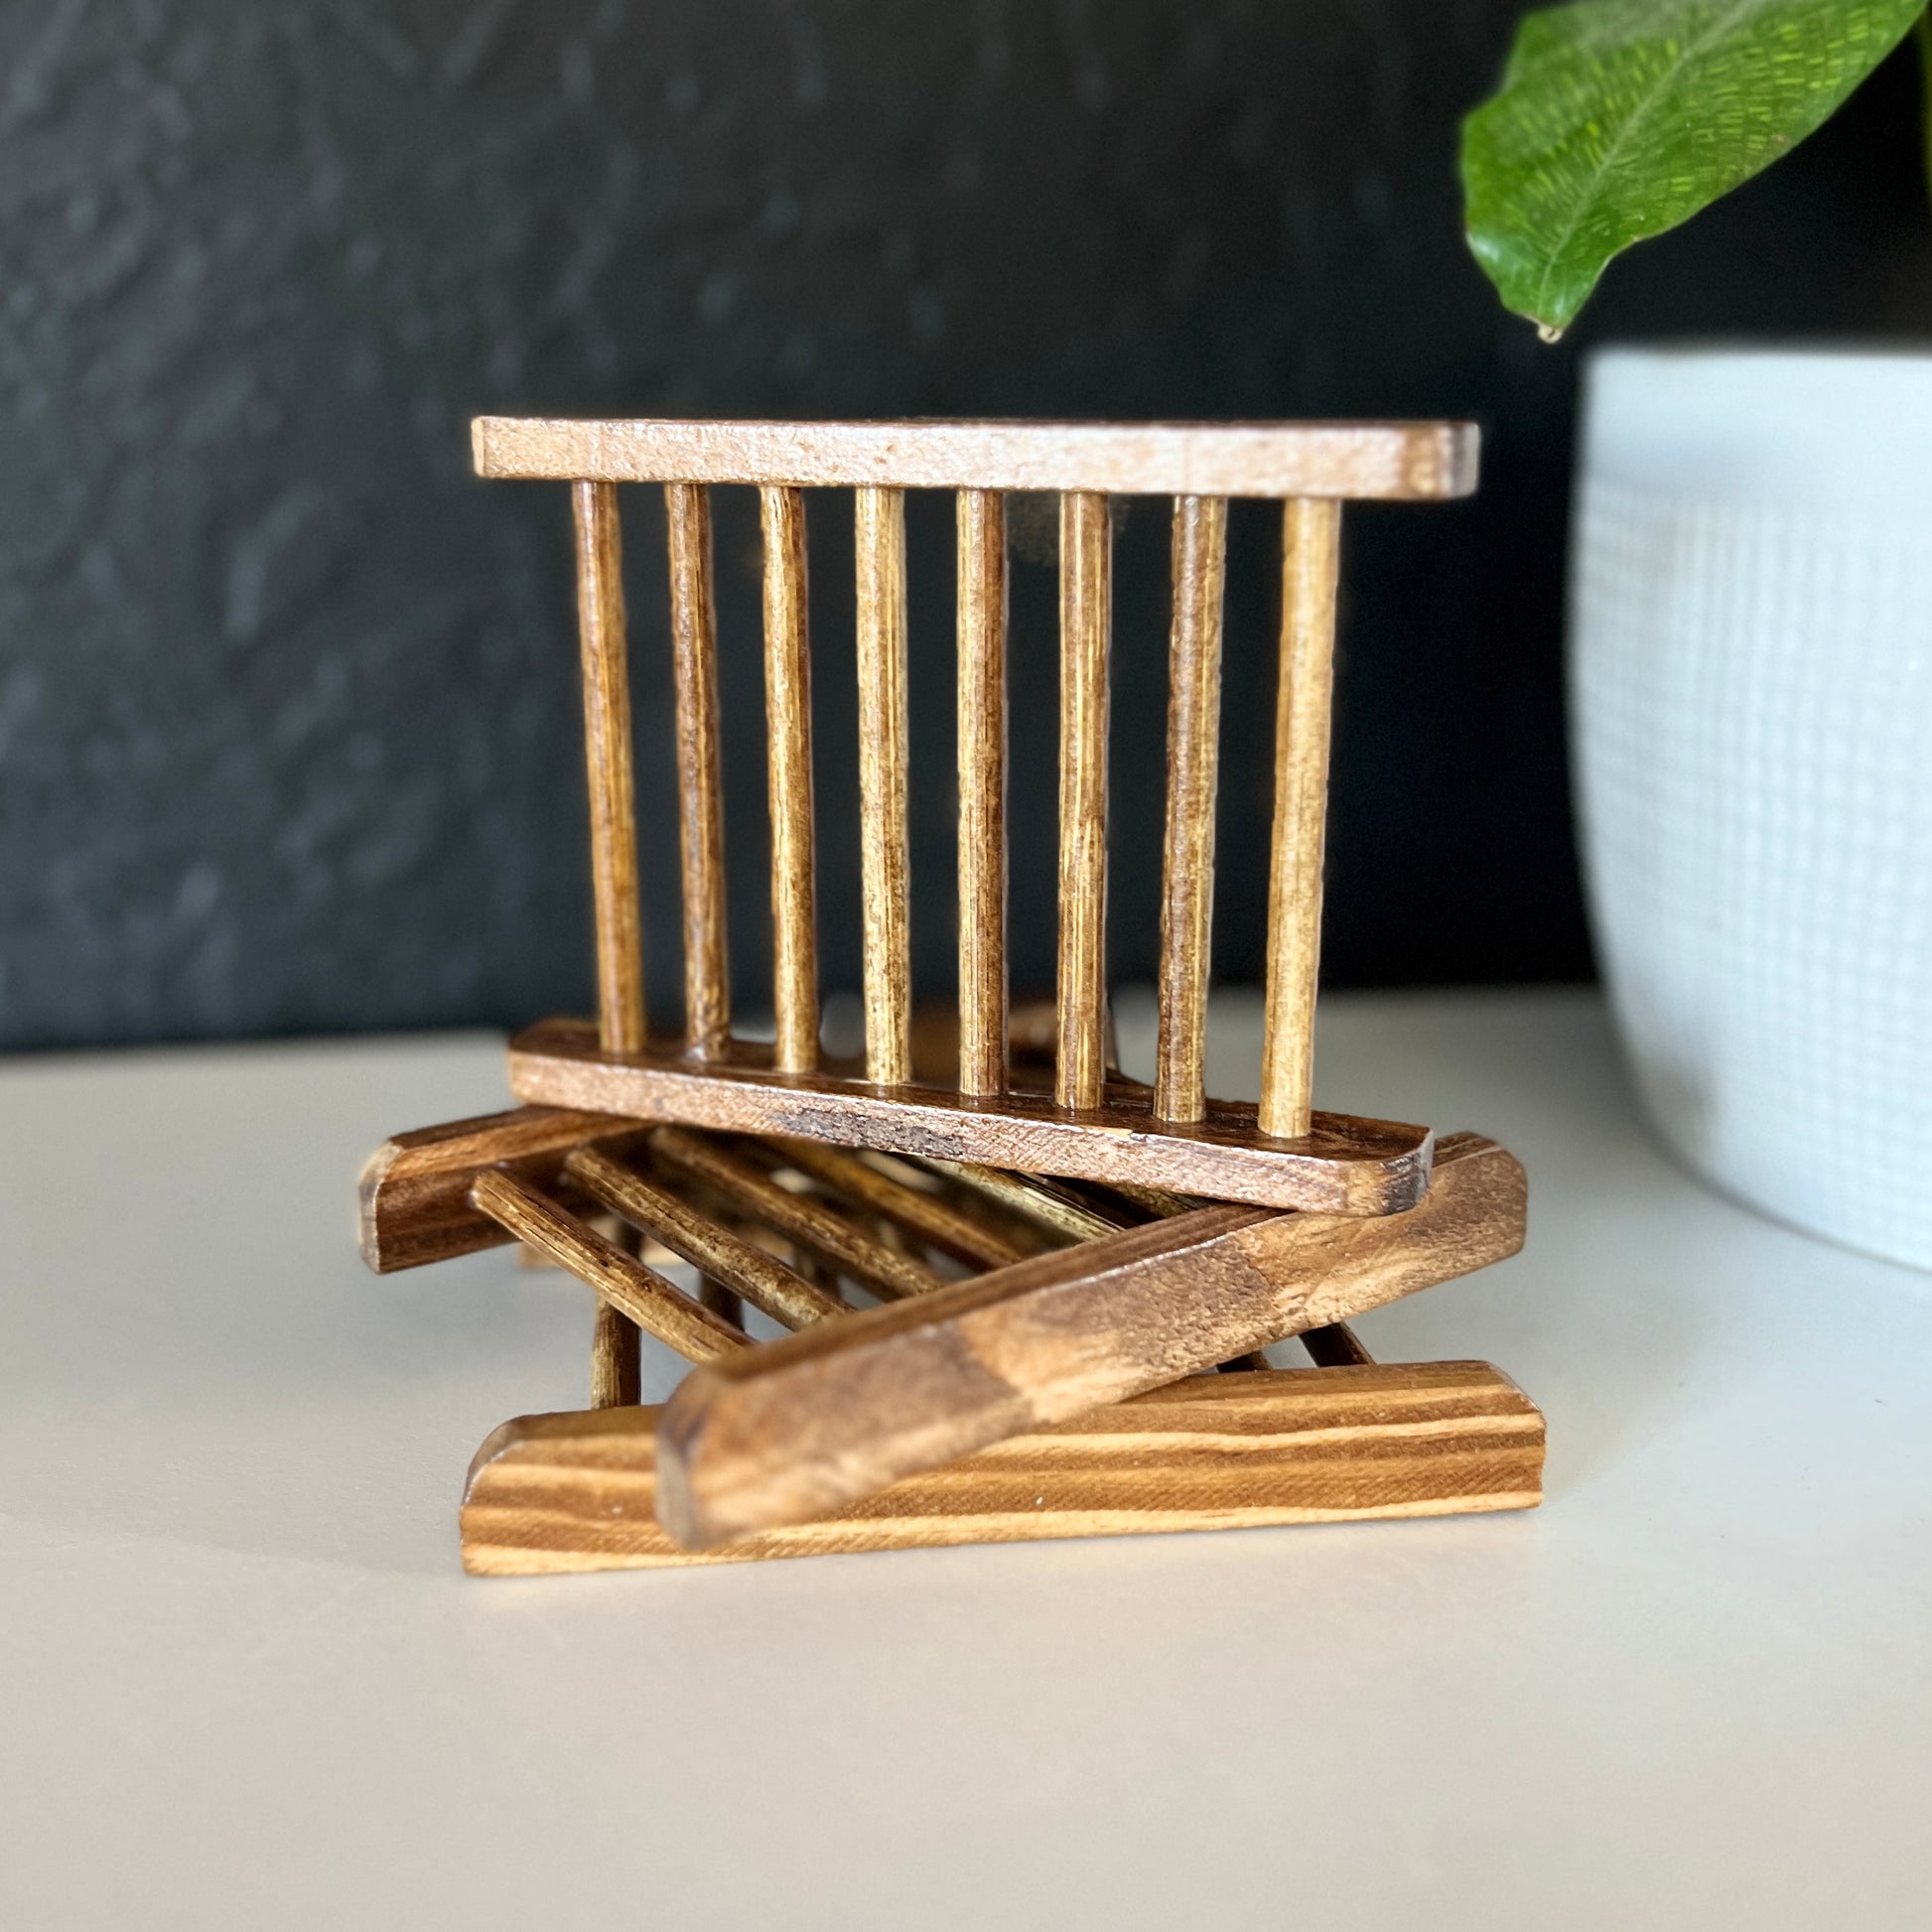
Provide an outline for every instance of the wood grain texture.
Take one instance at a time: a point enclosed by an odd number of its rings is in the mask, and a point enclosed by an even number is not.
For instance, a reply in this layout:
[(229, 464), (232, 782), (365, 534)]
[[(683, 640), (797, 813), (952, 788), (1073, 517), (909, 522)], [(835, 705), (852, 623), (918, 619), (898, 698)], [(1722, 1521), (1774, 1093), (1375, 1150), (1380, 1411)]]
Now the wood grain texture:
[(1059, 824), (1056, 1100), (1064, 1109), (1094, 1110), (1101, 1104), (1106, 1069), (1105, 979), (1108, 668), (1111, 622), (1112, 530), (1108, 499), (1102, 494), (1069, 491), (1060, 501), (1060, 583)]
[(1426, 1200), (1407, 1214), (1373, 1220), (1215, 1206), (1079, 1245), (785, 1338), (694, 1371), (665, 1406), (659, 1430), (657, 1511), (679, 1543), (695, 1548), (825, 1515), (893, 1482), (1017, 1435), (1165, 1384), (1288, 1335), (1333, 1322), (1507, 1257), (1523, 1240), (1526, 1189), (1522, 1169), (1503, 1149), (1472, 1135), (1447, 1141)]
[(773, 990), (776, 1065), (787, 1072), (809, 1071), (819, 1063), (819, 1007), (817, 982), (805, 510), (797, 488), (767, 487), (759, 491), (764, 552), (763, 584), (773, 944)]
[[(619, 510), (615, 484), (581, 482), (573, 485), (583, 701), (588, 783), (600, 1041), (605, 1051), (623, 1052), (643, 1046), (647, 1032), (634, 804), (633, 756)], [(607, 1299), (598, 1303), (593, 1323), (590, 1381), (592, 1406), (633, 1405), (639, 1398), (640, 1334), (626, 1315)]]
[(636, 1406), (641, 1398), (641, 1329), (607, 1300), (600, 1299), (596, 1305), (591, 1355), (590, 1403), (593, 1410)]
[(783, 1188), (765, 1172), (708, 1138), (676, 1127), (653, 1132), (648, 1143), (653, 1161), (698, 1179), (767, 1227), (808, 1248), (880, 1296), (895, 1298), (925, 1295), (939, 1287), (939, 1278), (922, 1261), (890, 1248), (822, 1202)]
[(896, 1085), (911, 1078), (911, 1013), (907, 805), (908, 721), (904, 498), (902, 489), (865, 486), (855, 491), (855, 541), (864, 998), (868, 1078), (877, 1084)]
[(1023, 1251), (980, 1220), (963, 1213), (938, 1196), (925, 1193), (874, 1168), (858, 1156), (819, 1142), (790, 1139), (771, 1143), (788, 1164), (828, 1185), (850, 1201), (876, 1211), (918, 1240), (976, 1268), (1001, 1267), (1023, 1258)]
[(680, 813), (686, 1050), (707, 1057), (722, 1048), (731, 1028), (712, 525), (708, 488), (691, 483), (672, 483), (665, 486), (677, 772)]
[(746, 1334), (715, 1316), (674, 1285), (548, 1198), (509, 1174), (493, 1171), (479, 1175), (471, 1192), (478, 1207), (588, 1286), (629, 1320), (693, 1362), (707, 1362), (748, 1345)]
[(967, 489), (957, 497), (958, 986), (958, 1086), (967, 1095), (994, 1095), (1006, 1087), (1009, 985), (1006, 932), (1008, 901), (1007, 764), (1008, 727), (1007, 685), (1008, 564), (1004, 498), (998, 492)]
[(573, 489), (582, 679), (589, 795), (600, 1026), (606, 1050), (630, 1052), (645, 1044), (645, 1009), (633, 795), (632, 747), (620, 530), (616, 490), (612, 483), (578, 483)]
[(396, 1272), (504, 1244), (511, 1239), (500, 1224), (471, 1204), (469, 1191), (480, 1173), (497, 1166), (540, 1188), (554, 1187), (570, 1150), (596, 1140), (622, 1140), (639, 1133), (636, 1122), (579, 1110), (527, 1106), (488, 1116), (465, 1119), (400, 1135), (384, 1143), (363, 1166), (358, 1190), (360, 1251), (365, 1264), (376, 1273)]
[(1475, 487), (1479, 433), (1472, 424), (1434, 421), (1375, 422), (1136, 423), (945, 420), (810, 423), (645, 419), (591, 421), (483, 417), (472, 422), (475, 468), (483, 477), (621, 482), (891, 486), (1228, 496), (1434, 499), (1465, 495)]
[(565, 1171), (588, 1196), (650, 1235), (732, 1295), (742, 1298), (789, 1328), (799, 1328), (850, 1309), (773, 1257), (624, 1164), (591, 1147), (572, 1154)]
[(1328, 765), (1339, 546), (1339, 508), (1334, 502), (1303, 500), (1287, 503), (1284, 512), (1283, 610), (1277, 711), (1275, 813), (1272, 840), (1260, 1128), (1268, 1135), (1295, 1139), (1310, 1131), (1313, 1021), (1317, 985), (1324, 824)]
[(1541, 1501), (1545, 1431), (1540, 1412), (1507, 1378), (1482, 1362), (1260, 1372), (1193, 1378), (1039, 1431), (1026, 1432), (934, 1472), (914, 1475), (829, 1517), (695, 1553), (676, 1544), (655, 1521), (657, 1410), (532, 1417), (505, 1424), (483, 1445), (469, 1470), (461, 1519), (464, 1567), (476, 1575), (534, 1575), (1066, 1537), (1433, 1516), (1535, 1507)]
[(1196, 1121), (1205, 1113), (1205, 1028), (1211, 948), (1226, 526), (1226, 499), (1181, 496), (1174, 503), (1172, 544), (1173, 604), (1168, 744), (1168, 780), (1158, 995), (1158, 1030), (1155, 1113), (1167, 1121)]
[(1316, 1113), (1307, 1136), (1288, 1147), (1259, 1135), (1255, 1107), (1211, 1100), (1202, 1122), (1170, 1126), (1154, 1119), (1151, 1090), (1134, 1082), (1110, 1082), (1098, 1112), (1071, 1119), (1047, 1095), (1021, 1091), (971, 1100), (948, 1090), (909, 1085), (883, 1096), (862, 1080), (829, 1074), (807, 1078), (774, 1073), (769, 1049), (734, 1040), (730, 1058), (697, 1068), (675, 1051), (607, 1059), (584, 1023), (552, 1020), (511, 1041), (508, 1081), (519, 1100), (731, 1132), (798, 1136), (904, 1156), (972, 1162), (1034, 1173), (1152, 1185), (1211, 1198), (1367, 1215), (1396, 1212), (1415, 1204), (1427, 1183), (1433, 1137), (1423, 1127)]
[(1180, 1194), (1169, 1189), (1142, 1185), (1129, 1181), (1116, 1181), (1109, 1184), (1109, 1190), (1151, 1215), (1163, 1217), (1189, 1211), (1209, 1203), (1200, 1197)]
[(934, 1162), (929, 1165), (975, 1194), (991, 1200), (1063, 1241), (1090, 1241), (1118, 1230), (1120, 1223), (1040, 1177), (970, 1163)]

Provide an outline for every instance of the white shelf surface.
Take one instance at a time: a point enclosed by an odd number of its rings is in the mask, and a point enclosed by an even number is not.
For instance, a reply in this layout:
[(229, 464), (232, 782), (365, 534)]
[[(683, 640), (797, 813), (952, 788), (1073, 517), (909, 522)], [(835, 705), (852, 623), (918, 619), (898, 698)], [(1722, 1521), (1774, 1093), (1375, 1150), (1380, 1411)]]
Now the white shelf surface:
[[(360, 1270), (351, 1239), (358, 1163), (387, 1133), (504, 1105), (499, 1042), (476, 1035), (13, 1060), (0, 1078), (0, 1923), (21, 1927), (763, 1927), (1479, 1929), (1927, 1927), (1932, 1906), (1932, 1279), (1819, 1244), (1723, 1201), (1667, 1165), (1638, 1127), (1594, 997), (1539, 993), (1335, 998), (1323, 1010), (1318, 1098), (1328, 1105), (1490, 1132), (1524, 1158), (1533, 1181), (1530, 1246), (1512, 1263), (1366, 1317), (1360, 1331), (1382, 1359), (1488, 1358), (1517, 1378), (1549, 1415), (1548, 1501), (1529, 1515), (890, 1554), (688, 1572), (499, 1583), (461, 1576), (455, 1507), (470, 1452), (505, 1417), (584, 1404), (590, 1311), (580, 1289), (495, 1254), (379, 1281)], [(1215, 1090), (1253, 1093), (1253, 1009), (1217, 1009)], [(677, 1372), (652, 1352), (647, 1398)]]

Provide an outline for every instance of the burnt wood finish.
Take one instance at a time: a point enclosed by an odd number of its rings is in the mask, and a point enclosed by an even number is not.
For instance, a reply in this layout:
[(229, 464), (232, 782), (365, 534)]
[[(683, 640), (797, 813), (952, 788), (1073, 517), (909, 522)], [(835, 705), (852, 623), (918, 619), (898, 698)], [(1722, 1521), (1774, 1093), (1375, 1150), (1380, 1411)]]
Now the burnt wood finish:
[(1372, 1219), (1214, 1206), (1107, 1236), (805, 1332), (694, 1372), (666, 1405), (660, 1430), (658, 1507), (666, 1529), (694, 1548), (815, 1517), (997, 1441), (1141, 1392), (1311, 1327), (1322, 1326), (1507, 1257), (1522, 1245), (1526, 1188), (1521, 1167), (1496, 1144), (1465, 1134), (1446, 1142), (1426, 1200), (1408, 1213)]
[(1112, 529), (1109, 502), (1103, 493), (1063, 493), (1060, 504), (1060, 735), (1056, 1099), (1062, 1110), (1091, 1112), (1102, 1104), (1106, 1068), (1105, 1014), (1106, 852)]
[(551, 1021), (523, 1033), (510, 1043), (510, 1089), (521, 1100), (733, 1132), (808, 1137), (881, 1152), (978, 1163), (1028, 1173), (1154, 1185), (1206, 1197), (1364, 1215), (1398, 1212), (1416, 1204), (1427, 1185), (1433, 1137), (1419, 1126), (1316, 1113), (1306, 1137), (1286, 1144), (1259, 1135), (1254, 1106), (1212, 1101), (1198, 1124), (1168, 1124), (1155, 1117), (1152, 1091), (1134, 1082), (1109, 1081), (1102, 1106), (1075, 1120), (1045, 1095), (1021, 1091), (970, 1101), (955, 1090), (909, 1084), (884, 1094), (860, 1078), (837, 1075), (787, 1076), (772, 1070), (770, 1049), (735, 1040), (729, 1058), (699, 1068), (675, 1050), (615, 1057), (600, 1053), (594, 1031), (579, 1022)]
[(706, 1057), (724, 1048), (730, 1026), (724, 838), (712, 530), (708, 489), (698, 484), (670, 483), (665, 489), (680, 826), (685, 981), (685, 1033), (687, 1051)]
[[(631, 1322), (693, 1361), (704, 1362), (749, 1345), (749, 1338), (653, 1270), (525, 1183), (497, 1171), (480, 1174), (472, 1189), (476, 1206), (594, 1290)], [(636, 1375), (614, 1363), (608, 1369), (603, 1387), (617, 1389), (628, 1384), (635, 1400)]]
[(1009, 985), (1006, 948), (1008, 879), (1006, 659), (1008, 568), (1004, 498), (995, 491), (963, 489), (957, 494), (957, 526), (958, 1025), (957, 1078), (962, 1094), (997, 1094), (1006, 1085)]
[[(1056, 489), (1061, 523), (1058, 945), (1053, 1099), (1062, 1124), (1094, 1144), (1065, 1173), (1324, 1208), (1333, 1198), (1245, 1187), (1217, 1162), (1180, 1178), (1171, 1150), (1111, 1119), (1106, 984), (1108, 654), (1112, 599), (1110, 496), (1155, 491), (1174, 501), (1169, 791), (1164, 850), (1156, 1117), (1222, 1145), (1230, 1119), (1202, 1091), (1205, 1003), (1209, 980), (1226, 500), (1239, 494), (1284, 501), (1283, 615), (1262, 1098), (1246, 1140), (1327, 1158), (1310, 1107), (1341, 500), (1444, 498), (1474, 486), (1475, 431), (1453, 423), (1230, 424), (588, 422), (479, 418), (473, 428), (480, 475), (569, 479), (576, 503), (603, 1051), (612, 1061), (645, 1053), (616, 483), (652, 481), (666, 488), (681, 818), (688, 1062), (735, 1070), (726, 965), (715, 632), (708, 490), (713, 483), (756, 483), (761, 496), (775, 1036), (771, 1065), (801, 1076), (820, 1066), (804, 488), (831, 484), (854, 489), (867, 1079), (888, 1098), (912, 1079), (907, 800), (905, 489), (953, 489), (958, 515), (959, 1097), (983, 1102), (1008, 1088), (1005, 491)], [(1351, 1212), (1400, 1212), (1426, 1177), (1419, 1168), (1403, 1186), (1358, 1190)], [(1043, 1170), (1052, 1163), (980, 1145), (953, 1157)], [(780, 1131), (840, 1139), (849, 1116)]]
[(1535, 1507), (1542, 1500), (1543, 1417), (1507, 1378), (1482, 1362), (1444, 1362), (1201, 1376), (1006, 1441), (938, 1470), (908, 1477), (831, 1516), (695, 1553), (676, 1544), (654, 1520), (657, 1409), (529, 1417), (503, 1425), (482, 1446), (470, 1469), (461, 1516), (463, 1563), (475, 1575), (537, 1575), (1050, 1538), (1432, 1516)]
[(621, 1142), (641, 1132), (635, 1122), (578, 1110), (528, 1106), (404, 1133), (384, 1143), (365, 1163), (359, 1181), (359, 1246), (365, 1264), (376, 1273), (391, 1273), (502, 1245), (512, 1238), (499, 1223), (471, 1204), (469, 1191), (480, 1173), (498, 1167), (538, 1187), (555, 1192), (566, 1156), (575, 1148), (600, 1140)]
[(828, 1316), (850, 1312), (848, 1308), (787, 1266), (618, 1160), (591, 1146), (575, 1151), (565, 1164), (566, 1175), (595, 1200), (698, 1269), (719, 1292), (747, 1301), (788, 1327), (798, 1328)]
[(888, 1246), (831, 1207), (779, 1185), (766, 1172), (705, 1136), (679, 1128), (662, 1128), (652, 1134), (648, 1143), (653, 1161), (700, 1182), (765, 1226), (802, 1245), (877, 1295), (895, 1299), (922, 1295), (938, 1287), (940, 1278), (920, 1259)]
[(855, 572), (861, 814), (864, 997), (868, 1079), (882, 1085), (899, 1084), (911, 1076), (911, 1024), (907, 803), (908, 726), (904, 491), (864, 485), (855, 494)]
[(1173, 506), (1172, 551), (1173, 594), (1165, 861), (1158, 995), (1158, 1029), (1155, 1112), (1165, 1121), (1193, 1122), (1205, 1113), (1204, 1063), (1212, 914), (1226, 519), (1225, 499), (1180, 496)]
[(1004, 1266), (1023, 1258), (1024, 1252), (979, 1219), (961, 1212), (936, 1194), (924, 1192), (876, 1169), (860, 1157), (816, 1141), (788, 1140), (770, 1143), (786, 1164), (821, 1181), (850, 1201), (884, 1215), (906, 1234), (970, 1266), (983, 1269)]
[(816, 959), (814, 835), (808, 637), (806, 525), (803, 498), (797, 488), (765, 487), (760, 492), (764, 558), (764, 621), (773, 958), (775, 1064), (790, 1072), (809, 1071), (818, 1064), (819, 1008)]
[(1446, 422), (1142, 423), (945, 420), (822, 423), (649, 419), (604, 421), (480, 417), (473, 422), (474, 467), (481, 477), (531, 480), (964, 488), (1001, 490), (1440, 501), (1474, 489), (1479, 438), (1474, 424)]
[(1339, 550), (1339, 507), (1335, 502), (1303, 500), (1285, 505), (1281, 647), (1278, 683), (1275, 809), (1272, 841), (1260, 1130), (1272, 1136), (1293, 1138), (1309, 1132), (1312, 1070), (1312, 1032), (1317, 980), (1323, 847)]

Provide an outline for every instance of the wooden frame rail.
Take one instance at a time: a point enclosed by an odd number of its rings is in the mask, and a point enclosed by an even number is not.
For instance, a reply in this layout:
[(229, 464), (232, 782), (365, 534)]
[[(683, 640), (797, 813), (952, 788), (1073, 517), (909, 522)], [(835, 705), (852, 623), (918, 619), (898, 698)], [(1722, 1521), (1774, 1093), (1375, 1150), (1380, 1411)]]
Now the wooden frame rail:
[[(596, 1038), (554, 1022), (514, 1042), (511, 1085), (519, 1098), (645, 1119), (788, 1134), (1099, 1180), (1175, 1188), (1264, 1204), (1369, 1215), (1404, 1211), (1426, 1187), (1432, 1147), (1425, 1129), (1311, 1113), (1310, 1096), (1341, 501), (1444, 499), (1474, 486), (1476, 432), (1451, 422), (1264, 424), (594, 422), (478, 418), (473, 432), (480, 475), (569, 481), (575, 499), (600, 995)], [(1212, 903), (1226, 504), (1236, 494), (1284, 502), (1282, 617), (1262, 1099), (1251, 1111), (1210, 1102), (1202, 1078)], [(1105, 957), (1108, 705), (1112, 587), (1110, 495), (1154, 492), (1173, 497), (1172, 664), (1156, 1082), (1147, 1089), (1108, 1067)], [(1057, 1047), (1050, 1095), (1030, 1091), (1007, 1064), (1006, 567), (1004, 491), (1060, 492), (1061, 649)], [(955, 1087), (913, 1083), (907, 842), (905, 489), (957, 492), (960, 1051)], [(855, 489), (866, 1054), (863, 1068), (821, 1067), (816, 950), (805, 498), (815, 485)], [(756, 484), (761, 497), (775, 1041), (764, 1053), (730, 1036), (709, 486)], [(671, 592), (686, 990), (683, 1040), (651, 1040), (645, 1026), (616, 484), (650, 482), (665, 487)]]

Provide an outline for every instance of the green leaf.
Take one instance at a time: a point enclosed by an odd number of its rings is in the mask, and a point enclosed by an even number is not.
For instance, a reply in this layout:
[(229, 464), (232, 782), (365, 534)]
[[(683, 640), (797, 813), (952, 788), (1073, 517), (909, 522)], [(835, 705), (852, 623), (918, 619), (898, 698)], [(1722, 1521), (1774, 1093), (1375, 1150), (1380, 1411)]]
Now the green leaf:
[(1573, 320), (1610, 259), (1634, 242), (1674, 227), (1774, 161), (1823, 123), (1911, 27), (1927, 0), (1579, 0), (1529, 14), (1520, 24), (1500, 88), (1464, 121), (1461, 157), (1469, 245), (1510, 309), (1539, 323), (1552, 338)]

